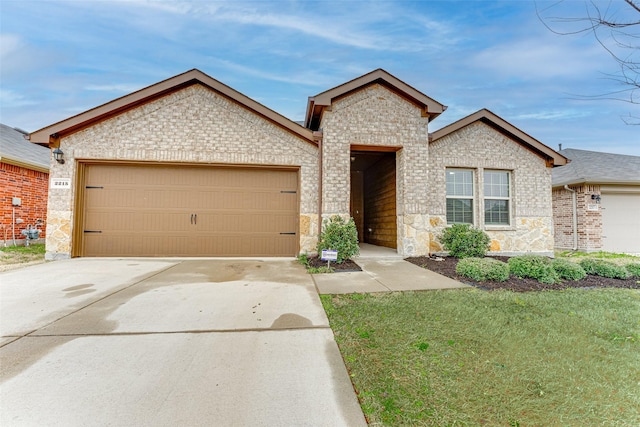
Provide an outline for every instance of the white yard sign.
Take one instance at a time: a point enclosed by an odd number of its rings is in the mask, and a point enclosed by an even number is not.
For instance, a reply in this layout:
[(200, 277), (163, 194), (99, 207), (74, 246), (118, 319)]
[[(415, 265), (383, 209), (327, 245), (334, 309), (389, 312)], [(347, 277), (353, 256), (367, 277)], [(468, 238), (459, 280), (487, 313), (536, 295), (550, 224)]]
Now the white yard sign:
[(337, 250), (322, 250), (321, 256), (321, 260), (326, 261), (335, 261), (337, 260), (338, 252)]

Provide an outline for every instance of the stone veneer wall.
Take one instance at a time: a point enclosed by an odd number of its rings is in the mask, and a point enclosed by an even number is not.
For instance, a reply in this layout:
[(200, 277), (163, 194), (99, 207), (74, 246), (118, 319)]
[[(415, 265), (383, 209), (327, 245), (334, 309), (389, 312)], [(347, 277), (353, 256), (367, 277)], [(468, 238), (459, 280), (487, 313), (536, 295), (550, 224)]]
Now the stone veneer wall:
[[(591, 199), (591, 194), (600, 195), (602, 190), (599, 185), (568, 186), (576, 191), (577, 233), (578, 237), (577, 250), (589, 252), (602, 250), (603, 245), (602, 236), (602, 216), (601, 207)], [(555, 248), (567, 250), (573, 249), (573, 217), (572, 196), (571, 192), (563, 188), (553, 189), (553, 206), (555, 231)], [(594, 206), (593, 211), (588, 208)]]
[(405, 256), (421, 255), (428, 253), (428, 218), (426, 209), (428, 180), (427, 172), (429, 159), (428, 144), (428, 118), (422, 117), (420, 109), (381, 85), (373, 84), (336, 101), (324, 112), (320, 126), (323, 131), (322, 153), (323, 159), (322, 214), (324, 219), (334, 215), (349, 216), (350, 187), (350, 145), (388, 146), (403, 147), (396, 153), (397, 193), (398, 253)]
[(72, 178), (72, 190), (52, 189), (49, 193), (49, 216), (47, 226), (47, 259), (68, 258), (71, 253), (76, 167), (76, 161), (93, 159), (165, 162), (244, 164), (290, 166), (300, 166), (300, 252), (313, 251), (317, 242), (318, 150), (316, 146), (296, 136), (238, 104), (201, 85), (193, 85), (96, 124), (61, 140), (61, 148), (65, 154), (65, 165), (53, 164), (50, 173), (53, 178)]
[[(429, 228), (430, 234), (430, 253), (444, 251), (437, 238), (446, 226), (446, 184), (445, 169), (450, 167), (471, 169), (475, 171), (474, 178), (475, 203), (474, 207), (475, 225), (487, 232), (491, 239), (490, 253), (515, 254), (531, 252), (552, 256), (554, 247), (551, 187), (551, 168), (546, 167), (545, 160), (536, 154), (498, 132), (482, 122), (476, 122), (430, 144), (429, 196), (430, 218)], [(483, 169), (507, 170), (511, 172), (511, 214), (512, 222), (510, 226), (498, 227), (489, 227), (484, 225), (483, 214), (484, 209), (483, 194)]]

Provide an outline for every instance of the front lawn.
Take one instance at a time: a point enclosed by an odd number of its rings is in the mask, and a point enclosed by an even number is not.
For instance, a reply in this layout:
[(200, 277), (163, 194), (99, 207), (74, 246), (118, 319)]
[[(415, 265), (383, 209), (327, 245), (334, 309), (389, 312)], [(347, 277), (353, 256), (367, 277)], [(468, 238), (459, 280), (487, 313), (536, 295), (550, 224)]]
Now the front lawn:
[(379, 294), (323, 295), (322, 300), (366, 417), (372, 425), (413, 425), (570, 426), (608, 425), (635, 426), (640, 420), (640, 291), (627, 289), (570, 290), (523, 293), (470, 289)]
[(7, 269), (38, 262), (44, 262), (45, 252), (45, 244), (32, 244), (28, 247), (22, 246), (12, 246), (0, 247), (0, 271)]

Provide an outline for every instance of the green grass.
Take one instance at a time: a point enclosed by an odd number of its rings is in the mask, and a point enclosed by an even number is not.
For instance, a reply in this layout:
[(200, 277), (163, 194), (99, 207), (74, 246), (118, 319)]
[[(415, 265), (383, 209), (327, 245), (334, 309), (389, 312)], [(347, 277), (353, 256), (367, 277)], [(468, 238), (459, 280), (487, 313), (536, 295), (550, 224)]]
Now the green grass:
[(499, 426), (580, 426), (601, 425), (636, 426), (640, 420), (640, 291), (623, 289), (575, 290), (530, 293), (487, 292), (473, 289), (423, 292), (333, 296), (323, 295), (322, 300), (366, 417), (372, 425), (407, 426), (423, 425), (438, 426), (484, 425)]
[(586, 252), (563, 251), (554, 253), (556, 258), (565, 258), (577, 262), (584, 258), (601, 259), (611, 261), (619, 265), (623, 265), (630, 262), (636, 262), (640, 261), (640, 257), (626, 254), (607, 252), (602, 251), (596, 252)]
[(14, 246), (0, 247), (0, 266), (6, 266), (2, 268), (12, 268), (12, 266), (16, 266), (22, 264), (44, 261), (45, 253), (45, 244), (33, 244), (27, 247), (21, 246)]
[(27, 247), (25, 246), (14, 246), (0, 247), (0, 251), (4, 252), (8, 254), (14, 253), (25, 254), (29, 254), (36, 255), (45, 254), (45, 244), (32, 244)]

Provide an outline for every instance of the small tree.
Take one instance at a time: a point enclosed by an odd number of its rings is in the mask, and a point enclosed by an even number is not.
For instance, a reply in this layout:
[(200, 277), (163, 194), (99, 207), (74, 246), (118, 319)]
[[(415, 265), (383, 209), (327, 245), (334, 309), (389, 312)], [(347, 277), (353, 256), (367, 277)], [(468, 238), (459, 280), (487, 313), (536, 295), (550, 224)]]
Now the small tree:
[(446, 250), (448, 250), (450, 255), (459, 258), (476, 257), (483, 258), (489, 249), (490, 239), (488, 235), (483, 231), (475, 228), (468, 224), (454, 224), (450, 227), (445, 229), (440, 237), (440, 240)]
[(341, 216), (335, 215), (328, 220), (325, 219), (323, 223), (323, 230), (320, 235), (317, 247), (318, 254), (323, 250), (334, 250), (338, 251), (337, 263), (341, 263), (359, 253), (359, 247), (357, 235), (357, 229), (353, 217), (346, 221)]

